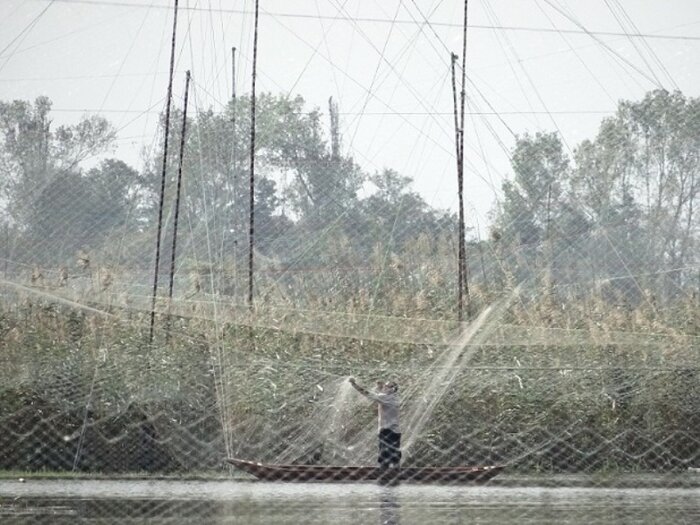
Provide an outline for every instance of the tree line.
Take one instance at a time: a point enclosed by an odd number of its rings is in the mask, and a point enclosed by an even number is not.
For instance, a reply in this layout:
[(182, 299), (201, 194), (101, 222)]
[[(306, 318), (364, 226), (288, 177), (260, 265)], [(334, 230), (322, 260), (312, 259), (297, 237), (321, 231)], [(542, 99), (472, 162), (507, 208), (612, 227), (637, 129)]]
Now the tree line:
[[(510, 153), (512, 173), (502, 185), (502, 198), (493, 208), (491, 236), (468, 243), (470, 279), (479, 285), (498, 288), (510, 280), (538, 277), (549, 283), (602, 282), (614, 296), (639, 302), (650, 289), (672, 294), (697, 286), (698, 217), (695, 202), (700, 186), (700, 99), (657, 89), (638, 101), (621, 101), (615, 114), (603, 120), (595, 137), (582, 141), (569, 153), (556, 132), (519, 135)], [(456, 214), (433, 208), (411, 186), (412, 180), (391, 169), (368, 172), (342, 151), (337, 106), (330, 101), (328, 124), (319, 108), (308, 109), (303, 97), (263, 94), (257, 99), (256, 185), (255, 189), (256, 247), (263, 265), (348, 268), (391, 263), (410, 268), (427, 265), (450, 281), (456, 279), (456, 262), (446, 261), (457, 248)], [(7, 260), (54, 267), (73, 259), (78, 251), (96, 254), (108, 265), (147, 270), (152, 261), (162, 156), (145, 154), (143, 166), (136, 168), (108, 155), (116, 137), (115, 126), (100, 116), (85, 116), (75, 125), (53, 126), (50, 99), (41, 96), (32, 103), (25, 101), (0, 102), (0, 217), (7, 241), (3, 255)], [(243, 264), (247, 253), (250, 99), (241, 97), (220, 111), (206, 110), (189, 119), (184, 153), (182, 258), (223, 274)], [(167, 162), (166, 202), (173, 203), (179, 151), (172, 147)], [(180, 144), (180, 125), (172, 124), (170, 144)], [(173, 209), (166, 210), (165, 238), (171, 234)], [(172, 123), (180, 122), (182, 114), (175, 110)], [(221, 278), (219, 291), (226, 291), (226, 278)], [(102, 160), (86, 169), (94, 158)]]

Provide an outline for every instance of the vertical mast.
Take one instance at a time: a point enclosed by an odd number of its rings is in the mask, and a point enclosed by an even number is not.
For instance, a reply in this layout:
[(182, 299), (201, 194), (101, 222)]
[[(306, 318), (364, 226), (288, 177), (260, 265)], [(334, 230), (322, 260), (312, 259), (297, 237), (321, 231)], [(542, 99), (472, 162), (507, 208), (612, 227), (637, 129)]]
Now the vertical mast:
[(233, 272), (233, 292), (234, 298), (237, 294), (238, 288), (238, 277), (237, 266), (238, 262), (236, 250), (237, 246), (237, 241), (236, 236), (238, 235), (237, 224), (237, 197), (238, 187), (236, 173), (236, 127), (237, 105), (236, 80), (236, 47), (232, 47), (231, 61), (232, 73), (232, 114), (231, 118), (232, 130), (231, 157), (231, 181), (232, 193), (231, 197), (232, 203), (232, 229), (233, 233), (232, 248), (232, 252), (233, 262), (232, 266)]
[(462, 277), (460, 284), (460, 292), (459, 321), (463, 320), (464, 314), (464, 308), (462, 294), (466, 294), (467, 318), (470, 314), (470, 300), (467, 265), (466, 258), (466, 240), (465, 215), (463, 191), (464, 189), (464, 147), (465, 123), (466, 79), (467, 23), (468, 25), (468, 0), (464, 0), (464, 10), (462, 50), (462, 68), (460, 102), (461, 106), (460, 113), (459, 154), (458, 184), (459, 202), (459, 241), (460, 245), (459, 254), (460, 273)]
[(163, 210), (166, 175), (168, 148), (170, 119), (170, 115), (172, 96), (172, 89), (174, 69), (177, 21), (178, 7), (178, 0), (174, 0), (174, 8), (173, 27), (171, 43), (171, 52), (169, 74), (169, 79), (166, 98), (165, 129), (164, 146), (161, 179), (160, 189), (157, 231), (155, 263), (151, 308), (149, 338), (149, 344), (153, 341), (155, 317), (155, 310), (158, 282), (158, 278), (160, 259), (160, 252), (162, 229)]
[(252, 309), (253, 305), (254, 251), (254, 216), (255, 162), (255, 128), (256, 106), (256, 78), (257, 56), (258, 27), (259, 15), (259, 0), (255, 0), (255, 7), (253, 53), (252, 76), (251, 105), (251, 134), (250, 157), (249, 212), (249, 247), (248, 270), (248, 306)]
[(183, 163), (186, 140), (187, 107), (188, 103), (188, 97), (190, 81), (190, 71), (186, 71), (186, 77), (182, 123), (178, 167), (177, 184), (175, 206), (172, 247), (170, 271), (169, 294), (168, 293), (169, 300), (172, 300), (174, 283), (174, 278), (176, 258), (176, 253), (178, 226), (179, 217), (181, 192)]
[(459, 122), (457, 96), (456, 79), (456, 75), (455, 71), (458, 58), (457, 54), (451, 53), (451, 73), (453, 100), (453, 106), (455, 133), (455, 140), (457, 171), (460, 214), (459, 213), (458, 240), (458, 320), (463, 322), (463, 302), (464, 276), (462, 232), (462, 224), (463, 218), (462, 209), (462, 187), (463, 179), (461, 157), (461, 135)]

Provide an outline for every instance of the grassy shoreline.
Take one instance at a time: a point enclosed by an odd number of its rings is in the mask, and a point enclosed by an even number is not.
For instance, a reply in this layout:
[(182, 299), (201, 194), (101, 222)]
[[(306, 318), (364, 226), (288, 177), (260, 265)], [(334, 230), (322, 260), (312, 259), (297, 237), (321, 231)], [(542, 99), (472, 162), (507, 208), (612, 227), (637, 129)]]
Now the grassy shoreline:
[[(237, 456), (278, 463), (299, 460), (327, 443), (325, 455), (313, 461), (320, 464), (373, 462), (376, 413), (358, 402), (342, 414), (335, 412), (341, 378), (352, 373), (367, 385), (380, 374), (391, 374), (402, 386), (402, 392), (429, 392), (437, 376), (451, 385), (432, 412), (408, 461), (417, 466), (436, 465), (517, 463), (522, 472), (572, 473), (674, 471), (698, 464), (700, 371), (697, 367), (698, 338), (693, 330), (682, 329), (689, 321), (695, 326), (698, 312), (683, 304), (676, 309), (689, 315), (666, 319), (666, 336), (659, 342), (660, 323), (646, 322), (644, 305), (617, 320), (609, 320), (606, 332), (620, 331), (638, 336), (648, 333), (654, 336), (643, 345), (637, 340), (614, 345), (596, 340), (566, 341), (562, 336), (582, 328), (583, 307), (577, 300), (556, 305), (514, 303), (493, 334), (494, 342), (468, 348), (468, 366), (456, 367), (454, 376), (442, 373), (444, 347), (415, 344), (390, 344), (259, 328), (246, 329), (226, 324), (218, 334), (205, 322), (175, 319), (179, 333), (193, 335), (149, 344), (138, 315), (131, 324), (82, 315), (49, 302), (0, 309), (0, 421), (10, 431), (0, 436), (0, 467), (13, 472), (108, 472), (110, 477), (132, 472), (175, 475), (216, 471), (226, 450), (235, 450)], [(548, 324), (561, 327), (542, 342), (531, 342), (535, 335), (527, 327), (545, 325), (544, 317), (556, 314)], [(353, 458), (335, 457), (334, 443), (364, 443)], [(614, 309), (596, 301), (601, 317), (613, 318)], [(519, 345), (498, 331), (518, 329)], [(326, 435), (334, 421), (344, 434)], [(421, 395), (414, 393), (412, 403), (420, 403)]]

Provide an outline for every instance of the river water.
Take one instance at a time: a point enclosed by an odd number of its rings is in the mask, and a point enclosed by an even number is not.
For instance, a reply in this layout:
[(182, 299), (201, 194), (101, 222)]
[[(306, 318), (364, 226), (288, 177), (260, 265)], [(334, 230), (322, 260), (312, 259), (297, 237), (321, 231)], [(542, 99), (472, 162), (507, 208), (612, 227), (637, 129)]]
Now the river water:
[(639, 488), (614, 488), (522, 486), (430, 486), (408, 485), (385, 487), (369, 484), (280, 484), (238, 481), (80, 480), (0, 480), (0, 524), (22, 524), (125, 523), (134, 524), (237, 523), (254, 525), (275, 523), (304, 524), (432, 524), (436, 525), (464, 523), (493, 524), (595, 524), (599, 523), (636, 524), (700, 524), (700, 487)]

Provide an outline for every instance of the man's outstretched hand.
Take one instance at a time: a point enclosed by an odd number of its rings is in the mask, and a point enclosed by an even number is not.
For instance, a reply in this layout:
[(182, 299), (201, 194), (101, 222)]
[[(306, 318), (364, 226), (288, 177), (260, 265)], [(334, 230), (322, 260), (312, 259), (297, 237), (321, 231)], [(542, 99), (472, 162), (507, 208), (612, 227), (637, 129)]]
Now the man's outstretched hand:
[(354, 377), (350, 377), (349, 379), (349, 383), (352, 385), (356, 385), (356, 381)]

